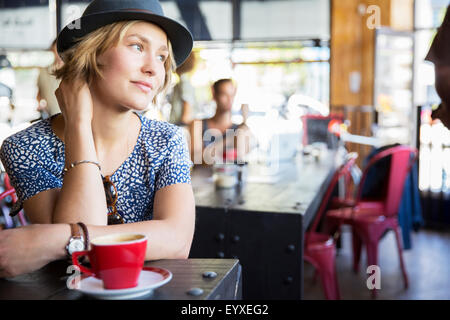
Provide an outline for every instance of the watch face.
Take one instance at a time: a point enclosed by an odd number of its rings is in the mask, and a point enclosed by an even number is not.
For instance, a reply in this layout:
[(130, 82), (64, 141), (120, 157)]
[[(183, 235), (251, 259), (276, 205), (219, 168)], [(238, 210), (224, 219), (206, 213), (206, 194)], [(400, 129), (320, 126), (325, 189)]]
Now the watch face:
[(71, 255), (74, 252), (83, 251), (84, 249), (84, 245), (83, 241), (79, 239), (74, 239), (76, 240), (71, 241), (68, 247), (68, 250)]

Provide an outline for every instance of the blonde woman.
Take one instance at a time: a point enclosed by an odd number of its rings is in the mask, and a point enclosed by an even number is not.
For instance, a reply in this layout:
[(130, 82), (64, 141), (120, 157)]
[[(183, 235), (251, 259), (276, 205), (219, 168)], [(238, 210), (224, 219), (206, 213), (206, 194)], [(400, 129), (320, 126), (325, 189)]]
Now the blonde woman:
[(163, 94), (169, 83), (172, 70), (186, 59), (192, 48), (192, 37), (187, 29), (177, 22), (165, 17), (158, 0), (129, 1), (95, 0), (89, 5), (81, 18), (62, 30), (58, 37), (58, 51), (64, 61), (64, 66), (55, 73), (61, 82), (56, 94), (62, 113), (40, 122), (6, 139), (1, 148), (0, 156), (18, 196), (12, 215), (23, 209), (32, 225), (0, 232), (0, 277), (10, 277), (35, 270), (54, 260), (62, 259), (88, 246), (89, 238), (120, 232), (136, 232), (148, 235), (147, 260), (166, 258), (187, 258), (193, 237), (195, 207), (190, 178), (191, 163), (185, 138), (178, 127), (167, 123), (150, 120), (139, 115), (159, 94)]

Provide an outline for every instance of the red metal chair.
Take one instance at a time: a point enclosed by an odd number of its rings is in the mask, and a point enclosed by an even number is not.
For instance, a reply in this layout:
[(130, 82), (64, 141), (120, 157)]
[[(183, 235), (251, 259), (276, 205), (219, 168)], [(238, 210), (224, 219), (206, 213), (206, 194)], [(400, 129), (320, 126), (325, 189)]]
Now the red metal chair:
[[(13, 197), (12, 198), (12, 203), (14, 204), (17, 200), (17, 196), (15, 190), (11, 184), (8, 176), (5, 172), (4, 176), (4, 180), (3, 182), (5, 190), (4, 192), (0, 194), (0, 201), (9, 196)], [(21, 225), (24, 226), (28, 224), (23, 211), (22, 209), (18, 214), (18, 218), (20, 222)], [(4, 218), (7, 222), (11, 219), (9, 216)], [(10, 223), (7, 225), (10, 226)]]
[[(9, 215), (10, 214), (5, 213), (1, 207), (0, 208), (0, 212), (3, 213), (4, 219), (5, 224), (3, 226), (3, 223), (0, 229), (7, 228), (12, 228), (14, 225), (14, 223), (12, 219)], [(11, 196), (13, 200), (13, 204), (15, 201), (15, 191), (14, 189), (10, 189), (0, 193), (0, 202), (1, 204), (3, 200), (8, 197)]]
[(335, 264), (336, 248), (333, 238), (329, 235), (318, 231), (320, 221), (326, 209), (335, 187), (341, 177), (345, 176), (349, 171), (352, 165), (354, 165), (357, 155), (356, 153), (350, 153), (347, 157), (346, 161), (336, 172), (333, 176), (310, 228), (305, 235), (304, 260), (312, 264), (320, 276), (326, 299), (331, 300), (336, 300), (340, 299), (339, 289)]
[(5, 173), (4, 176), (4, 185), (6, 190), (8, 190), (13, 189), (13, 188), (10, 182), (9, 176)]
[(12, 196), (14, 200), (15, 192), (15, 190), (14, 189), (10, 189), (8, 190), (7, 190), (0, 194), (0, 201), (1, 201), (7, 197), (10, 196)]
[[(402, 247), (397, 216), (402, 196), (404, 184), (408, 173), (418, 154), (417, 149), (406, 146), (396, 146), (383, 151), (375, 155), (369, 162), (363, 173), (358, 189), (353, 207), (329, 210), (326, 214), (325, 228), (327, 233), (332, 234), (338, 232), (341, 225), (348, 224), (352, 226), (353, 264), (353, 268), (355, 272), (359, 272), (359, 265), (361, 254), (362, 244), (365, 244), (367, 251), (367, 258), (368, 266), (378, 264), (378, 243), (388, 230), (393, 230), (395, 233), (401, 268), (406, 289), (408, 286), (408, 279), (402, 255)], [(390, 168), (382, 199), (374, 200), (366, 200), (362, 199), (362, 190), (369, 171), (377, 162), (389, 156), (391, 157)], [(371, 295), (376, 296), (376, 290), (373, 290)]]

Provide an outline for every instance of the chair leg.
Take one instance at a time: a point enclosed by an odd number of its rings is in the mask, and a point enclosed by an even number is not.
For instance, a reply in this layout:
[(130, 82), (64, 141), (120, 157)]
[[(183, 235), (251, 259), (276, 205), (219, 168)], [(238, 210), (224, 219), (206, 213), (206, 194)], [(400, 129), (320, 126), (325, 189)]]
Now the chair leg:
[[(378, 241), (375, 242), (373, 241), (366, 243), (367, 255), (367, 265), (369, 266), (374, 265), (378, 266)], [(375, 289), (372, 289), (372, 298), (376, 298), (377, 294), (377, 289), (373, 288)]]
[(339, 300), (340, 296), (337, 277), (335, 258), (336, 252), (336, 248), (329, 248), (326, 250), (321, 250), (304, 255), (304, 259), (315, 267), (315, 273), (314, 278), (317, 274), (320, 277), (326, 300)]
[(356, 274), (359, 273), (359, 264), (361, 255), (362, 245), (362, 241), (360, 237), (354, 229), (353, 227), (352, 230), (352, 236), (353, 256), (353, 269)]
[(312, 281), (314, 285), (317, 281), (317, 278), (319, 275), (318, 269), (316, 269), (314, 271), (313, 279)]
[(327, 219), (327, 217), (324, 222), (323, 229), (323, 233), (333, 236), (337, 233), (340, 233), (340, 224), (335, 221), (331, 219)]
[(326, 300), (340, 300), (340, 294), (338, 284), (336, 271), (334, 263), (331, 266), (331, 264), (324, 268), (322, 268), (318, 270), (319, 272)]
[(341, 299), (340, 295), (339, 284), (338, 280), (336, 266), (334, 269), (334, 278), (335, 288), (336, 300), (340, 300)]
[(21, 210), (18, 215), (19, 219), (20, 222), (22, 226), (24, 226), (28, 225), (27, 221), (24, 215), (24, 211), (22, 210)]
[(405, 265), (403, 260), (402, 243), (400, 237), (400, 233), (398, 228), (397, 226), (394, 230), (396, 238), (397, 246), (399, 255), (400, 263), (401, 268), (404, 280), (405, 289), (407, 289), (409, 285), (409, 283)]

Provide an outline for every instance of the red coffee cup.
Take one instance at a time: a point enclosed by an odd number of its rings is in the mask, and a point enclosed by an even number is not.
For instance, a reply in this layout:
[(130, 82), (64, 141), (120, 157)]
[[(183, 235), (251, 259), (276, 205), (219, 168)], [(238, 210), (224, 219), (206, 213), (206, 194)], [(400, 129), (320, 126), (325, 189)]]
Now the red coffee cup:
[[(133, 233), (125, 233), (123, 234), (115, 234), (96, 238), (91, 241), (91, 250), (75, 252), (72, 255), (72, 261), (74, 265), (78, 266), (83, 273), (90, 275), (102, 280), (105, 289), (122, 289), (136, 287), (138, 284), (138, 279), (144, 264), (147, 244), (147, 238), (145, 235)], [(79, 256), (88, 255), (92, 269), (79, 264)]]

